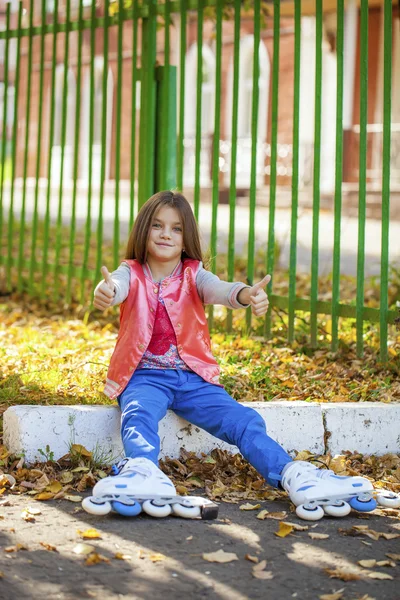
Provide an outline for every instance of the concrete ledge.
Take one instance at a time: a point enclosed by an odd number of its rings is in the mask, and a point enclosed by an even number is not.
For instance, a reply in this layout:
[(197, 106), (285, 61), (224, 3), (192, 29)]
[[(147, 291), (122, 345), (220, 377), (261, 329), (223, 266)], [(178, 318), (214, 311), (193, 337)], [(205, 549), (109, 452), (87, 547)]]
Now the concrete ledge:
[[(319, 454), (329, 451), (334, 455), (347, 450), (358, 451), (362, 453), (382, 455), (388, 452), (400, 453), (400, 404), (391, 405), (380, 403), (340, 403), (332, 405), (302, 402), (244, 403), (255, 409), (266, 421), (268, 434), (276, 440), (291, 454), (296, 450), (306, 450)], [(124, 454), (120, 438), (120, 413), (118, 407), (98, 406), (56, 406), (50, 407), (20, 405), (9, 408), (4, 414), (4, 444), (13, 453), (23, 453), (28, 463), (45, 460), (39, 450), (49, 447), (56, 460), (68, 452), (71, 444), (79, 443), (95, 453), (97, 459), (106, 464), (110, 464)], [(160, 457), (177, 457), (181, 447), (196, 453), (209, 452), (216, 447), (234, 452), (238, 449), (223, 442), (185, 421), (169, 411), (158, 427), (161, 443)]]

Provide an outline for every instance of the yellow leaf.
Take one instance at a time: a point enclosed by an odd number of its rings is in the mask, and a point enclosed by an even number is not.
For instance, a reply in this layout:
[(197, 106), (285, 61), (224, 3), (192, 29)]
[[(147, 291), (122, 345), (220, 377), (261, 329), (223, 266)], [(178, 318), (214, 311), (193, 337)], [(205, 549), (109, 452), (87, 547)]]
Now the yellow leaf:
[(99, 532), (94, 528), (90, 528), (84, 531), (78, 530), (78, 534), (84, 539), (101, 539), (101, 536)]
[(224, 550), (220, 549), (214, 552), (208, 553), (203, 553), (202, 555), (203, 559), (209, 562), (226, 563), (231, 562), (238, 559), (237, 555), (234, 553), (225, 552)]
[(75, 495), (64, 494), (64, 499), (74, 502), (81, 502), (83, 498), (83, 497)]
[(50, 492), (42, 492), (35, 496), (35, 500), (45, 501), (50, 499), (54, 498), (54, 494)]
[(262, 510), (256, 517), (257, 519), (264, 520), (267, 516), (269, 513), (269, 511), (267, 510)]
[(109, 559), (102, 555), (94, 552), (94, 553), (89, 554), (86, 560), (85, 561), (85, 565), (90, 566), (92, 566), (101, 562), (103, 562), (110, 563)]
[(47, 486), (46, 487), (46, 491), (56, 494), (62, 489), (62, 486), (60, 482), (58, 481), (53, 481)]
[(276, 532), (274, 532), (275, 535), (279, 537), (283, 538), (289, 535), (294, 530), (293, 526), (289, 525), (288, 524), (284, 522), (280, 522), (279, 525), (279, 530)]
[(88, 451), (83, 445), (77, 444), (73, 444), (71, 447), (70, 451), (77, 454), (90, 458), (92, 457), (92, 452)]
[(154, 562), (159, 562), (165, 560), (167, 557), (164, 555), (160, 553), (153, 553), (148, 556), (151, 561)]
[(304, 531), (309, 529), (309, 526), (303, 526), (296, 524), (298, 523), (285, 522), (287, 521), (283, 522), (287, 525), (292, 526), (295, 531)]
[(116, 552), (118, 553), (115, 553), (114, 558), (120, 560), (127, 560), (131, 558), (131, 555), (127, 555), (120, 552)]
[(262, 506), (259, 504), (253, 505), (249, 503), (247, 503), (242, 505), (238, 508), (241, 510), (249, 511), (252, 510), (256, 510), (260, 508)]
[(391, 559), (396, 561), (400, 561), (400, 554), (392, 553), (386, 553), (386, 556)]
[(266, 571), (264, 570), (267, 564), (267, 560), (262, 560), (261, 562), (257, 564), (253, 567), (252, 572), (253, 577), (260, 579), (272, 579), (273, 575), (271, 571)]

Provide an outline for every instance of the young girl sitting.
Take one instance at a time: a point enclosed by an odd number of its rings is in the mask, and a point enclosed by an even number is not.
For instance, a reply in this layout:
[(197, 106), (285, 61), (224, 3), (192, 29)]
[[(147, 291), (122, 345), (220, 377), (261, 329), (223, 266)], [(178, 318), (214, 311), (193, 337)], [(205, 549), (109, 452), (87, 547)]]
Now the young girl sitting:
[[(189, 203), (181, 194), (165, 190), (152, 196), (140, 210), (129, 238), (125, 260), (111, 275), (104, 266), (102, 272), (104, 280), (97, 285), (94, 294), (94, 306), (101, 310), (120, 303), (120, 331), (108, 372), (105, 390), (107, 396), (118, 399), (121, 412), (121, 433), (126, 458), (114, 467), (114, 474), (98, 482), (93, 490), (96, 496), (124, 494), (138, 498), (151, 495), (176, 495), (172, 481), (157, 468), (160, 445), (158, 425), (168, 409), (220, 439), (237, 447), (242, 454), (272, 486), (282, 486), (296, 505), (318, 498), (318, 503), (307, 504), (302, 518), (312, 519), (321, 518), (325, 512), (342, 516), (350, 511), (349, 503), (342, 501), (372, 490), (372, 484), (360, 477), (337, 477), (330, 471), (321, 471), (310, 463), (292, 460), (282, 447), (267, 435), (264, 420), (256, 411), (237, 402), (227, 393), (219, 382), (219, 366), (212, 353), (204, 304), (220, 304), (234, 309), (251, 306), (254, 315), (261, 316), (268, 310), (268, 298), (264, 288), (270, 280), (269, 275), (251, 287), (239, 282), (224, 282), (203, 267), (200, 240), (196, 221)], [(376, 504), (368, 493), (361, 509), (372, 510)], [(123, 514), (120, 504), (115, 503), (114, 508)], [(138, 502), (137, 513), (142, 508)]]

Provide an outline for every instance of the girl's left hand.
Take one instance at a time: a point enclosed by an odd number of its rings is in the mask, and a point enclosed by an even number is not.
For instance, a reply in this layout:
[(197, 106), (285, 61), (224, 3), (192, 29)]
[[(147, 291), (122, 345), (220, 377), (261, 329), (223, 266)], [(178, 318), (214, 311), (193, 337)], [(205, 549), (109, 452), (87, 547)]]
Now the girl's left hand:
[(261, 281), (251, 287), (249, 291), (250, 299), (250, 304), (252, 308), (252, 313), (256, 316), (262, 316), (267, 312), (269, 305), (268, 295), (266, 293), (263, 288), (268, 284), (271, 279), (271, 275), (266, 275)]

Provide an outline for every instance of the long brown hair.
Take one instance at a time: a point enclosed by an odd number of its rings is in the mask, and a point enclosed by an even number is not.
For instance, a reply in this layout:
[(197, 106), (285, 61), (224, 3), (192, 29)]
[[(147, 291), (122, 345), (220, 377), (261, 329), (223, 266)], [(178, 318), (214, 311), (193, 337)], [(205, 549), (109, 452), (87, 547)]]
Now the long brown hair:
[(160, 191), (149, 198), (140, 210), (137, 216), (128, 240), (125, 259), (137, 259), (139, 263), (144, 264), (147, 259), (147, 245), (153, 220), (158, 210), (163, 206), (167, 206), (177, 210), (181, 218), (183, 230), (183, 246), (185, 250), (182, 254), (182, 258), (190, 258), (203, 261), (200, 239), (197, 223), (190, 205), (186, 198), (180, 193), (169, 191)]

